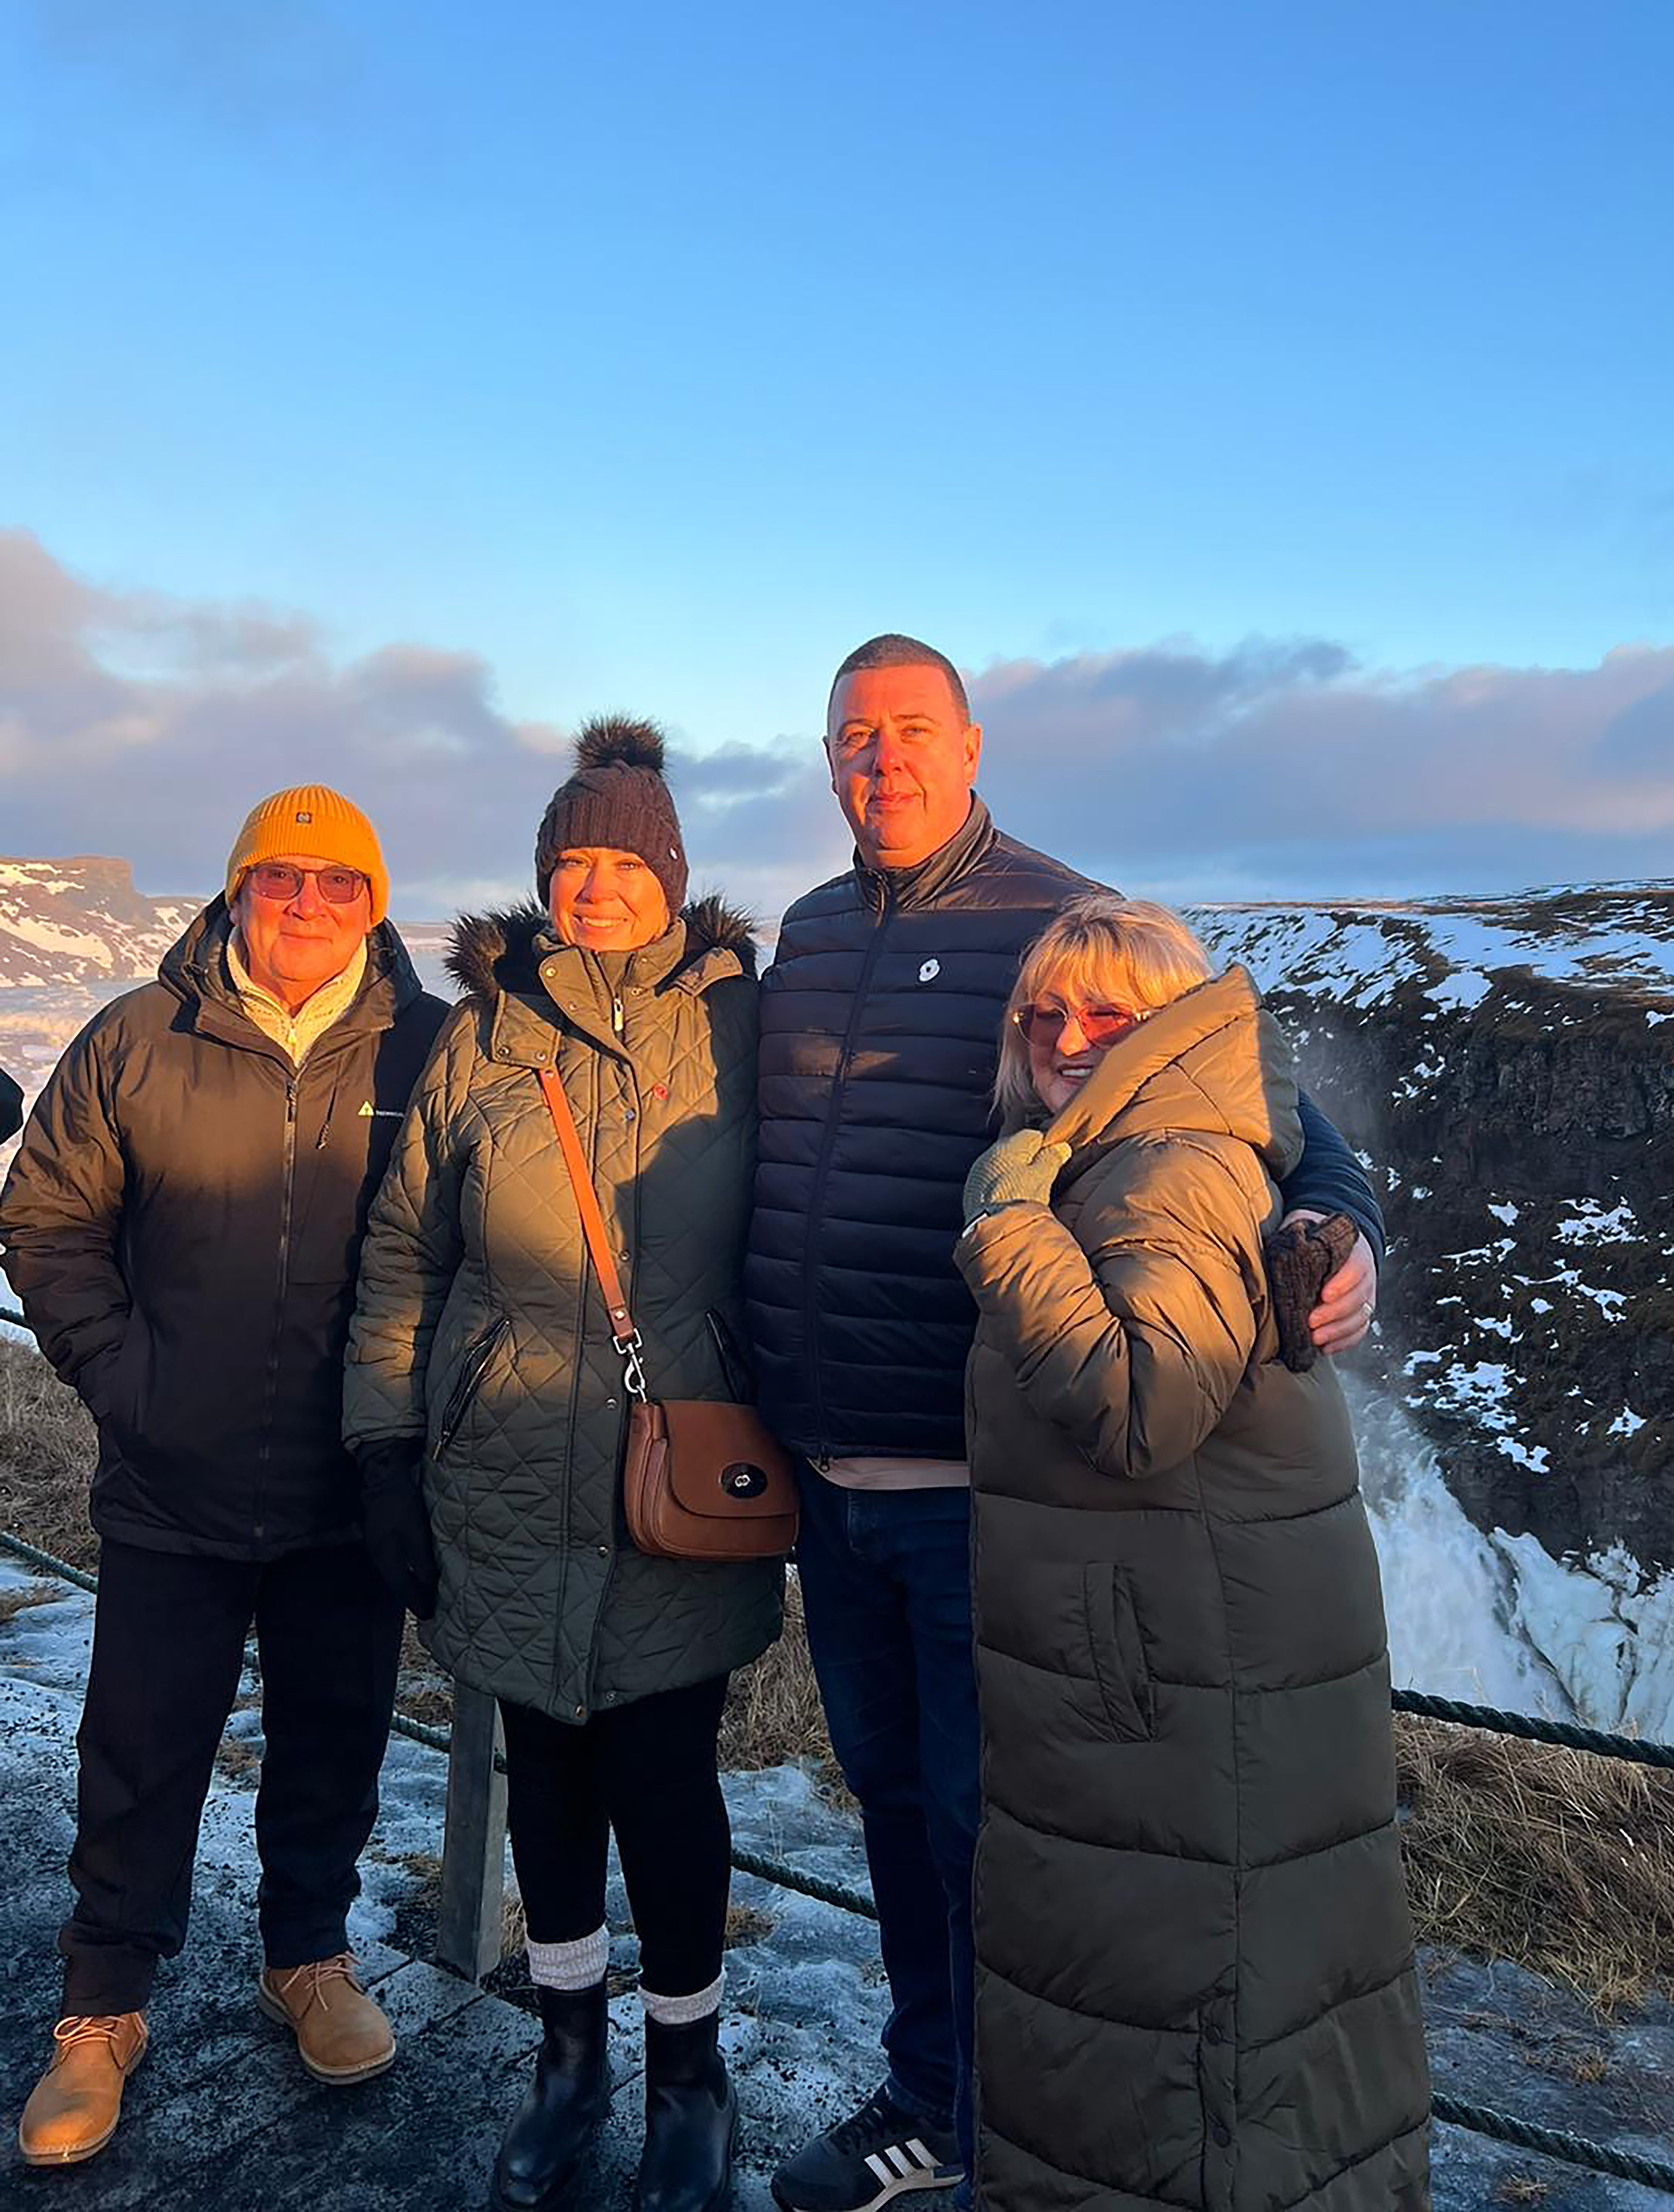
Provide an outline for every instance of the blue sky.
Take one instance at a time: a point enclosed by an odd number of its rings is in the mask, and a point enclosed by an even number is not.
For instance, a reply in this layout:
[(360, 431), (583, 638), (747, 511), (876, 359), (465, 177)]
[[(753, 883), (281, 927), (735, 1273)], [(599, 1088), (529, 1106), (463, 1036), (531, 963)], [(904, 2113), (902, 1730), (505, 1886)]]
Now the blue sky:
[[(344, 714), (391, 647), (476, 669), (475, 702), (534, 792), (562, 730), (601, 706), (657, 714), (694, 761), (729, 745), (769, 762), (818, 732), (830, 667), (860, 637), (896, 626), (931, 637), (1009, 704), (989, 734), (1016, 750), (1067, 684), (1096, 701), (1168, 657), (1221, 671), (1297, 640), (1336, 656), (1325, 704), (1345, 694), (1330, 779), (1374, 798), (1402, 769), (1359, 710), (1397, 693), (1453, 715), (1461, 669), (1513, 690), (1547, 671), (1541, 708), (1609, 692), (1637, 778), (1603, 805), (1615, 725), (1579, 707), (1562, 792), (1380, 839), (1377, 803), (1318, 823), (1350, 841), (1322, 882), (1277, 803), (1194, 843), (1191, 821), (1145, 813), (1143, 852), (1113, 829), (1071, 857), (1171, 889), (1489, 889), (1535, 876), (1664, 873), (1674, 820), (1674, 690), (1663, 652), (1640, 654), (1626, 702), (1598, 674), (1614, 648), (1667, 647), (1674, 632), (1674, 434), (1671, 431), (1673, 13), (1656, 6), (1179, 4), (598, 8), (342, 0), (16, 0), (0, 17), (0, 218), (9, 309), (0, 424), (0, 520), (122, 619), (77, 616), (78, 650), (123, 678), (215, 693), (203, 634), (251, 606), (306, 622), (308, 664)], [(88, 806), (87, 747), (0, 665), (19, 823), (82, 847), (121, 842)], [(1119, 788), (1123, 766), (1186, 778), (1246, 711), (1222, 690), (1211, 717), (1126, 762), (1123, 721), (1083, 716), (1053, 774)], [(431, 896), (520, 866), (525, 824), (452, 848), (445, 807), (397, 878)], [(269, 716), (244, 752), (213, 754), (228, 794), (286, 779), (283, 733)], [(446, 724), (410, 755), (480, 778), (507, 763), (471, 726)], [(1466, 784), (1520, 781), (1518, 724), (1470, 734)], [(815, 816), (767, 811), (713, 857), (745, 869)], [(1281, 756), (1289, 727), (1281, 692), (1261, 726)], [(1306, 663), (1302, 720), (1319, 709), (1317, 663)]]

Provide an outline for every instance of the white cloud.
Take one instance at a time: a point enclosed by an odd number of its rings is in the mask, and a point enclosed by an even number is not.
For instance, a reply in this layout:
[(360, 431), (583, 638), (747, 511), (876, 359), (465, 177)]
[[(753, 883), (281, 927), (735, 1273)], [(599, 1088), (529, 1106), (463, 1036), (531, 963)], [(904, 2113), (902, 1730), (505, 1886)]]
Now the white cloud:
[[(973, 706), (987, 731), (981, 788), (1002, 825), (1105, 879), (1174, 898), (1494, 891), (1526, 884), (1674, 874), (1674, 648), (1624, 645), (1591, 669), (1365, 670), (1331, 641), (1253, 641), (1219, 655), (1177, 642), (1117, 653), (992, 664), (972, 678)], [(483, 659), (425, 642), (397, 641), (353, 660), (335, 656), (320, 623), (293, 611), (109, 591), (70, 574), (27, 532), (0, 532), (0, 750), (6, 845), (24, 854), (119, 850), (157, 891), (213, 884), (235, 828), (252, 799), (291, 781), (326, 780), (354, 795), (380, 827), (403, 913), (438, 917), (464, 892), (523, 890), (538, 818), (565, 760), (561, 732), (506, 713)], [(670, 771), (699, 887), (722, 887), (765, 916), (844, 864), (848, 849), (816, 737), (828, 672), (810, 669), (805, 732), (766, 743), (670, 748)]]

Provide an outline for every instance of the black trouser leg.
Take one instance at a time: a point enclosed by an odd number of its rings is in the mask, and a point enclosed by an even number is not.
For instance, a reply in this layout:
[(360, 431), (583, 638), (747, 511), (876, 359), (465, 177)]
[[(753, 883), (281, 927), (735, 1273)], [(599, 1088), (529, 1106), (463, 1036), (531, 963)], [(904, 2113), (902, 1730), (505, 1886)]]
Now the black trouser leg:
[(603, 1922), (608, 1832), (613, 1827), (641, 1946), (642, 1980), (658, 1995), (682, 1996), (707, 1988), (720, 1971), (730, 1875), (730, 1830), (716, 1768), (716, 1742), (728, 1680), (724, 1677), (647, 1697), (573, 1727), (525, 1708), (501, 1703), (508, 1768), (508, 1825), (530, 1936), (538, 1942), (573, 1941), (592, 1933)]
[(107, 1540), (102, 1546), (92, 1659), (77, 1743), (80, 1757), (77, 1832), (69, 1868), (77, 1901), (58, 1940), (65, 1960), (64, 2014), (112, 2014), (143, 2008), (149, 2000), (157, 1960), (178, 1955), (186, 1935), (195, 1850), (215, 1751), (237, 1692), (258, 1570), (245, 1563), (146, 1550)]
[[(507, 1771), (507, 1822), (529, 1936), (533, 1943), (571, 1943), (594, 1934), (603, 1923), (609, 1826), (596, 1772), (597, 1735), (590, 1726), (566, 1726), (537, 1711), (501, 1700)], [(496, 2158), (491, 2197), (497, 2212), (542, 2212), (560, 2203), (609, 2106), (608, 2012), (603, 1974), (589, 1986), (573, 1990), (537, 1987), (543, 2033), (534, 2076), (509, 2123)]]
[(501, 1700), (500, 1705), (506, 1757), (507, 1827), (530, 1939), (539, 1943), (570, 1942), (593, 1934), (603, 1923), (608, 1846), (608, 1818), (597, 1774), (597, 1724), (566, 1725), (535, 1710)]
[(358, 1544), (300, 1551), (264, 1565), (257, 1589), (256, 1622), (263, 1680), (263, 1723), (266, 1745), (255, 1810), (256, 1840), (263, 1869), (258, 1895), (260, 1926), (267, 1964), (280, 1970), (334, 1955), (348, 1948), (346, 1915), (360, 1886), (356, 1863), (377, 1816), (378, 1776), (385, 1748), (396, 1686), (403, 1613), (374, 1571), (362, 1547)]
[(707, 1990), (721, 1972), (731, 1875), (730, 1824), (717, 1769), (717, 1740), (729, 1679), (724, 1676), (638, 1701), (610, 1716), (601, 1733), (603, 1788), (640, 1946), (642, 1986), (660, 1996), (680, 1996)]

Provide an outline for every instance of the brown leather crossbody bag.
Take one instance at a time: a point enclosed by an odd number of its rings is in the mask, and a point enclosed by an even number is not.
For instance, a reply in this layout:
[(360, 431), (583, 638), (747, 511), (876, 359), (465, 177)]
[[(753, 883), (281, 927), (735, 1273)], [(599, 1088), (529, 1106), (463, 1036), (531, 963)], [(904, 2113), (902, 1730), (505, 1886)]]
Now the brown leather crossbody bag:
[(792, 1461), (750, 1406), (725, 1401), (652, 1399), (641, 1359), (642, 1340), (629, 1310), (609, 1246), (603, 1216), (561, 1081), (551, 1068), (537, 1071), (573, 1186), (585, 1243), (607, 1304), (614, 1347), (621, 1357), (629, 1406), (622, 1494), (628, 1534), (636, 1549), (650, 1555), (699, 1561), (734, 1562), (785, 1554), (796, 1541), (798, 1511)]

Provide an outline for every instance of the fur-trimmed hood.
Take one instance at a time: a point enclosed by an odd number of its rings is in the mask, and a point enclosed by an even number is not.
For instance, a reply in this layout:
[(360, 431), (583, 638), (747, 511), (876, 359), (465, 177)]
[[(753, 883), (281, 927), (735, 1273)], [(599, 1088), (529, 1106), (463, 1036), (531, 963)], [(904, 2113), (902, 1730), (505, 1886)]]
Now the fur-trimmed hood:
[[(549, 915), (532, 901), (461, 918), (455, 922), (445, 964), (465, 996), (486, 1003), (500, 992), (530, 993), (539, 989), (538, 962), (554, 946)], [(686, 946), (671, 972), (676, 975), (704, 955), (717, 950), (732, 952), (747, 977), (757, 972), (758, 949), (752, 917), (727, 905), (719, 895), (711, 895), (683, 907), (677, 919), (686, 931)]]

